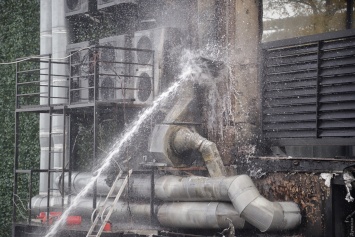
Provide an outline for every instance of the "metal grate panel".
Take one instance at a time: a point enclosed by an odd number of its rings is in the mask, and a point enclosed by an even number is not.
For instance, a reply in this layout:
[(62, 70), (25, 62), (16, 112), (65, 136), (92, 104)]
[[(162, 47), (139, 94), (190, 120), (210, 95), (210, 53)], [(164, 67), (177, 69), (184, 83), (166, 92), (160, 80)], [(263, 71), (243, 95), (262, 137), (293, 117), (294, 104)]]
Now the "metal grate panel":
[(320, 139), (324, 137), (334, 137), (351, 138), (355, 136), (355, 30), (350, 34), (348, 30), (346, 34), (331, 34), (319, 35), (303, 39), (288, 40), (284, 42), (268, 43), (262, 44), (263, 50), (264, 67), (262, 75), (263, 85), (263, 129), (265, 138), (273, 140), (285, 138), (309, 138)]

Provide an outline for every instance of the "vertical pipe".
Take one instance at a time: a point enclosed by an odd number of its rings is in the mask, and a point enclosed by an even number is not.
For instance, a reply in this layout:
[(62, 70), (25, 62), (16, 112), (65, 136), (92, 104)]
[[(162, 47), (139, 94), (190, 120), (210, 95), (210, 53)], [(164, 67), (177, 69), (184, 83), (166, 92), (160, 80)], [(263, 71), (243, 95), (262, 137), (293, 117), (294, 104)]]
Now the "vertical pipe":
[[(93, 166), (92, 168), (94, 173), (94, 168), (95, 168), (97, 164), (96, 159), (97, 153), (96, 148), (97, 150), (97, 129), (98, 125), (97, 116), (97, 103), (96, 103), (98, 96), (98, 71), (97, 69), (98, 65), (96, 60), (94, 60), (94, 98), (93, 117), (94, 130), (93, 141)], [(97, 180), (94, 184), (93, 208), (94, 209), (96, 208), (97, 200)]]
[[(50, 55), (52, 51), (52, 30), (51, 11), (52, 9), (51, 4), (51, 0), (41, 0), (40, 3), (40, 55)], [(48, 150), (49, 152), (48, 143), (49, 136), (48, 133), (48, 118), (49, 120), (48, 114), (42, 113), (40, 115), (39, 127), (40, 127), (39, 135), (40, 133), (40, 169), (46, 169), (48, 165)], [(50, 99), (48, 94), (49, 90), (50, 70), (50, 63), (42, 62), (40, 65), (41, 72), (40, 81), (40, 92), (42, 96), (40, 99), (40, 105), (50, 105)], [(46, 193), (47, 181), (47, 175), (44, 171), (40, 173), (39, 188), (39, 193), (44, 195)], [(45, 97), (47, 93), (47, 98)]]
[[(67, 136), (63, 135), (63, 153), (62, 164), (62, 168), (61, 177), (64, 177), (65, 171), (65, 161), (66, 161), (65, 157), (66, 151), (65, 147), (66, 143), (66, 137)], [(66, 114), (66, 106), (64, 106), (63, 111), (63, 127), (65, 132), (66, 124), (66, 119), (67, 121)], [(65, 202), (64, 197), (64, 192), (62, 195), (62, 211), (64, 211), (64, 206)], [(62, 190), (64, 190), (64, 182), (62, 182)]]
[(154, 218), (155, 217), (154, 208), (155, 191), (154, 190), (155, 182), (154, 178), (155, 180), (155, 174), (154, 176), (155, 172), (153, 171), (155, 171), (154, 167), (152, 167), (151, 172), (151, 187), (150, 204), (150, 218), (151, 224), (153, 224)]
[[(65, 75), (67, 70), (66, 59), (66, 53), (68, 41), (67, 36), (68, 36), (67, 29), (65, 14), (65, 0), (52, 0), (52, 56), (54, 59), (53, 67), (52, 86), (53, 99), (52, 101), (54, 105), (59, 105), (67, 104), (68, 101), (67, 97), (67, 76)], [(62, 167), (64, 156), (65, 150), (64, 152), (63, 136), (65, 136), (65, 130), (63, 126), (65, 117), (59, 114), (53, 117), (53, 125), (52, 129), (53, 135), (53, 144), (55, 152), (53, 156), (53, 168), (58, 169), (65, 169)], [(53, 181), (59, 174), (54, 172), (54, 176)]]

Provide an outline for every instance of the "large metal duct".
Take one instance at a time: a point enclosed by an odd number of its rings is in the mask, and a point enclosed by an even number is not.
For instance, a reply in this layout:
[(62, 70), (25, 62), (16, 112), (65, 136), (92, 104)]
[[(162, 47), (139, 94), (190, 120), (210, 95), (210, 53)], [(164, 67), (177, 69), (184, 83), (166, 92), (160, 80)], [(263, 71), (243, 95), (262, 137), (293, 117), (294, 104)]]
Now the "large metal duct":
[[(261, 231), (286, 230), (292, 229), (298, 226), (301, 222), (301, 216), (299, 207), (294, 202), (272, 202), (262, 197), (248, 175), (239, 175), (241, 176), (211, 178), (194, 176), (190, 177), (164, 176), (157, 178), (154, 187), (155, 197), (168, 202), (177, 201), (191, 202), (216, 201), (232, 202), (236, 212), (249, 223), (257, 228)], [(136, 182), (130, 183), (131, 192), (132, 196), (136, 196), (149, 198), (151, 194), (150, 189), (150, 178), (139, 178)], [(80, 191), (83, 187), (88, 174), (75, 174), (73, 181), (74, 192)], [(98, 181), (98, 190), (103, 193), (108, 189), (103, 179)], [(118, 183), (117, 190), (121, 184)], [(132, 177), (132, 181), (137, 177)]]
[[(52, 11), (51, 0), (41, 0), (40, 3), (40, 55), (46, 55), (51, 54), (52, 50), (52, 23), (51, 19)], [(39, 125), (40, 129), (39, 133), (40, 135), (40, 169), (48, 169), (49, 141), (49, 115), (41, 112)], [(44, 97), (48, 96), (48, 82), (49, 78), (48, 73), (48, 63), (40, 63), (41, 74), (40, 79), (41, 83), (40, 90), (41, 95), (40, 101), (40, 105), (45, 105), (48, 103), (48, 99)], [(48, 177), (48, 173), (40, 172), (39, 191), (40, 194), (47, 194)]]
[[(114, 206), (114, 210), (110, 218), (110, 222), (123, 223), (127, 223), (132, 220), (136, 223), (144, 224), (150, 222), (150, 204), (142, 204), (132, 203), (128, 204), (124, 202), (119, 202)], [(92, 203), (93, 202), (92, 198), (82, 197), (79, 202), (77, 206), (70, 212), (70, 215), (78, 215), (88, 220), (90, 220), (93, 212)], [(32, 214), (37, 215), (41, 212), (47, 212), (47, 197), (38, 195), (32, 199)], [(55, 197), (50, 197), (50, 206), (52, 211), (62, 211), (61, 201), (61, 197)], [(103, 208), (106, 209), (112, 205), (113, 200), (109, 200)], [(104, 198), (97, 200), (97, 206), (100, 207), (105, 199)], [(65, 202), (68, 203), (68, 196), (65, 197)], [(108, 210), (104, 212), (105, 215), (108, 211)], [(73, 199), (74, 197), (70, 197)]]
[[(146, 175), (142, 176), (135, 176), (129, 179), (129, 191), (132, 196), (136, 198), (150, 198), (151, 190), (151, 186), (150, 175)], [(68, 180), (69, 174), (65, 172), (64, 179), (64, 194), (69, 195), (69, 194), (76, 195), (82, 191), (86, 186), (89, 179), (90, 181), (93, 177), (92, 173), (82, 172), (73, 172), (71, 179), (72, 185), (69, 193), (69, 184)], [(96, 189), (96, 194), (99, 195), (106, 196), (109, 192), (111, 188), (107, 184), (105, 179), (103, 176), (99, 176), (97, 180)], [(117, 194), (124, 180), (125, 179), (119, 179), (117, 182), (116, 187), (113, 193), (113, 195)], [(57, 188), (61, 189), (62, 185), (61, 186), (62, 178), (60, 175), (56, 180), (55, 184), (56, 184)], [(93, 188), (88, 190), (89, 195), (93, 193)]]
[(228, 219), (230, 219), (236, 229), (242, 229), (248, 226), (247, 225), (244, 219), (242, 219), (238, 213), (231, 204), (227, 203), (219, 202), (182, 202), (178, 203), (165, 203), (159, 207), (157, 214), (157, 218), (159, 222), (162, 226), (180, 228), (207, 229), (219, 229), (226, 228), (230, 225)]
[[(248, 226), (247, 225), (244, 219), (242, 219), (231, 204), (218, 202), (202, 202), (198, 203), (194, 202), (184, 202), (182, 203), (165, 203), (154, 207), (157, 219), (161, 226), (176, 228), (211, 229), (219, 229), (226, 228), (230, 225), (228, 219), (232, 221), (232, 223), (236, 229), (242, 229)], [(150, 204), (144, 204), (132, 203), (128, 204), (124, 202), (118, 202), (114, 207), (110, 220), (114, 224), (124, 224), (132, 222), (138, 224), (144, 225), (150, 224), (151, 214)], [(92, 199), (88, 198), (82, 198), (70, 215), (79, 215), (87, 219), (91, 218), (92, 212)], [(37, 196), (32, 199), (32, 212), (35, 216), (41, 212), (46, 211), (47, 201), (46, 196)], [(50, 203), (51, 209), (54, 210), (61, 211), (61, 198), (51, 198)], [(112, 201), (110, 201), (102, 208), (107, 208), (112, 205)], [(98, 205), (99, 207), (102, 200), (98, 200)], [(108, 211), (107, 209), (104, 214)]]
[(155, 196), (163, 200), (170, 201), (204, 201), (208, 200), (231, 201), (236, 210), (242, 218), (263, 232), (267, 231), (292, 229), (301, 224), (301, 216), (299, 206), (293, 202), (271, 202), (261, 196), (251, 179), (246, 175), (237, 176), (224, 178), (215, 178), (195, 177), (183, 178), (175, 176), (164, 176), (156, 180), (155, 189)]

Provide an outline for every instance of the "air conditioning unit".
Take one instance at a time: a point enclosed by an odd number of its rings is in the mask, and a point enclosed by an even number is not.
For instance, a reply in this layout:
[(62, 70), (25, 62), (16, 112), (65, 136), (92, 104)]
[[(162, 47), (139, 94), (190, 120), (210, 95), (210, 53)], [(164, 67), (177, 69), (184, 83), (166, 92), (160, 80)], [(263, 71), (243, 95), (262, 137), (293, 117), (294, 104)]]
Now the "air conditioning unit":
[(132, 77), (127, 77), (123, 80), (121, 82), (120, 88), (123, 88), (117, 92), (119, 93), (115, 97), (121, 99), (129, 104), (138, 105), (150, 105), (153, 101), (153, 82), (152, 71), (137, 71), (132, 73)]
[(138, 0), (97, 0), (97, 8), (100, 9), (110, 7), (116, 5), (118, 5), (124, 3), (137, 4)]
[(134, 81), (134, 87), (133, 94), (134, 102), (132, 102), (136, 105), (148, 105), (152, 103), (154, 99), (153, 84), (153, 78), (152, 71), (136, 71)]
[(114, 47), (127, 48), (131, 48), (131, 38), (127, 35), (119, 35), (105, 38), (99, 40), (100, 50), (99, 78), (99, 100), (119, 100), (126, 99), (123, 95), (123, 87), (125, 82), (127, 81), (131, 74), (132, 69), (130, 69), (132, 66), (126, 62), (131, 61), (130, 50), (118, 49)]
[[(171, 60), (171, 52), (177, 47), (182, 45), (182, 36), (181, 31), (177, 28), (165, 27), (163, 28), (158, 28), (135, 32), (133, 40), (133, 48), (137, 48), (138, 50), (133, 52), (133, 61), (136, 65), (134, 70), (136, 78), (135, 84), (134, 103), (143, 104), (151, 103), (154, 100), (153, 95), (155, 96), (159, 94), (164, 86), (162, 86), (167, 78), (163, 75), (166, 75), (167, 66)], [(140, 75), (144, 75), (143, 78), (148, 75), (152, 79), (150, 84), (146, 81), (140, 80)], [(151, 94), (146, 96), (147, 88), (151, 88)], [(139, 51), (139, 49), (146, 49), (151, 50), (154, 52)], [(148, 98), (144, 103), (141, 98)], [(169, 70), (171, 69), (171, 65), (169, 65)]]
[(71, 102), (87, 102), (90, 100), (90, 96), (92, 89), (88, 89), (93, 85), (93, 78), (89, 75), (92, 74), (92, 67), (90, 67), (91, 52), (88, 48), (91, 44), (87, 41), (78, 43), (72, 44), (67, 45), (67, 53), (69, 56), (69, 60), (70, 66), (69, 71), (71, 87), (70, 93), (71, 95)]
[(72, 16), (76, 15), (83, 14), (94, 11), (97, 8), (95, 0), (65, 0), (65, 6), (66, 16)]

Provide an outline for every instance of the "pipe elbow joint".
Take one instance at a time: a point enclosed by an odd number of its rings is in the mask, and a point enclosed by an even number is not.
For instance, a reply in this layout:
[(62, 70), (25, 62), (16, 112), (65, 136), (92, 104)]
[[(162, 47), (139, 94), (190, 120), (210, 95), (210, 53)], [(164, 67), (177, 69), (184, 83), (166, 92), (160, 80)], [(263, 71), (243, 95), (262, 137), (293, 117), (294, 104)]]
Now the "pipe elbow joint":
[(171, 139), (171, 145), (174, 150), (177, 154), (181, 154), (187, 151), (196, 150), (200, 152), (208, 170), (211, 177), (221, 177), (226, 176), (226, 171), (221, 158), (218, 150), (216, 144), (208, 140), (197, 133), (189, 130), (189, 129), (182, 127), (177, 130), (174, 135)]
[(201, 145), (199, 149), (200, 152), (204, 160), (211, 177), (222, 177), (226, 176), (226, 171), (223, 163), (218, 150), (216, 144), (210, 141), (206, 140), (204, 140)]
[(277, 230), (288, 230), (297, 227), (301, 222), (301, 217), (300, 210), (297, 204), (292, 202), (271, 202), (262, 196), (260, 194), (250, 177), (246, 175), (239, 175), (231, 183), (228, 190), (228, 195), (233, 205), (242, 218), (260, 230), (261, 232)]

